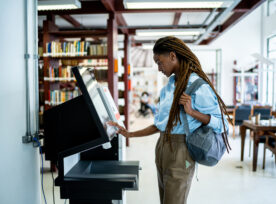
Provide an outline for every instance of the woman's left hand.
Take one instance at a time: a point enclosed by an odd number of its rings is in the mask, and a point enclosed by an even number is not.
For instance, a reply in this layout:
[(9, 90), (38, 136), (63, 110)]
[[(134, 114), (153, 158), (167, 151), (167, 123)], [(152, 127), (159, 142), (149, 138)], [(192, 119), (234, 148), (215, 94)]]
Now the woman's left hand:
[(191, 96), (187, 95), (188, 94), (183, 93), (180, 98), (179, 103), (180, 104), (184, 106), (184, 109), (187, 114), (192, 115), (193, 110), (191, 106)]

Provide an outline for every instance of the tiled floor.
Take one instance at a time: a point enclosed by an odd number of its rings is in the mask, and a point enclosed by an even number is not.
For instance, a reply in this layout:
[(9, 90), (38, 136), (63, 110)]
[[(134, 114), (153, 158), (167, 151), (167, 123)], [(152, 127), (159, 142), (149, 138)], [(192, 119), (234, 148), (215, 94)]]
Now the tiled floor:
[[(275, 160), (267, 150), (266, 169), (262, 170), (262, 165), (263, 145), (261, 144), (259, 148), (259, 152), (257, 172), (252, 172), (252, 156), (248, 157), (249, 147), (248, 140), (246, 140), (245, 149), (245, 161), (240, 163), (240, 138), (236, 136), (236, 139), (229, 138), (232, 149), (230, 154), (226, 154), (217, 166), (211, 167), (199, 166), (198, 171), (198, 181), (194, 178), (190, 193), (188, 200), (188, 204), (201, 204), (205, 203), (216, 204), (275, 204), (276, 174), (276, 169)], [(156, 134), (148, 137), (138, 138), (132, 138), (130, 141), (130, 147), (127, 148), (127, 160), (139, 160), (142, 168), (140, 175), (139, 191), (131, 191), (127, 192), (127, 204), (158, 204), (159, 202), (156, 173), (154, 161), (154, 155), (155, 143), (160, 135)], [(44, 191), (45, 189), (48, 204), (53, 203), (52, 192), (52, 179), (47, 167), (45, 168), (44, 183)], [(132, 118), (131, 130), (136, 130), (147, 126), (153, 123), (153, 118)], [(64, 200), (59, 200), (59, 189), (55, 187), (55, 204), (63, 204)]]

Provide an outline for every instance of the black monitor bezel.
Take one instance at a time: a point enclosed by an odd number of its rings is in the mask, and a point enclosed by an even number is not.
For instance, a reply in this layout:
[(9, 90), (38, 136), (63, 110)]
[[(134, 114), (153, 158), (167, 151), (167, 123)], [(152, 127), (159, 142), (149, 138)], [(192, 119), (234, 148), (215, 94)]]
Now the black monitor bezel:
[[(85, 143), (61, 152), (59, 153), (64, 157), (69, 156), (73, 154), (85, 151), (99, 146), (110, 141), (110, 140), (103, 126), (96, 110), (94, 106), (91, 98), (86, 87), (79, 70), (79, 69), (83, 67), (79, 67), (77, 66), (72, 68), (72, 71), (77, 81), (79, 87), (82, 93), (84, 99), (87, 105), (87, 107), (91, 115), (93, 120), (99, 131), (100, 137), (90, 142)], [(100, 94), (99, 92), (99, 94), (101, 98), (102, 98)]]

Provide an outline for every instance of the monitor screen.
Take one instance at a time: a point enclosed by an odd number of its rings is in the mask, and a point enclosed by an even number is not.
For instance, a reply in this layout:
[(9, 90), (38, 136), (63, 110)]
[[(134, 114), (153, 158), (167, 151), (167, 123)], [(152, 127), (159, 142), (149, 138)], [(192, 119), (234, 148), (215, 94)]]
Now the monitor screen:
[(83, 152), (101, 145), (105, 148), (110, 147), (109, 142), (116, 136), (117, 128), (111, 126), (106, 123), (108, 121), (114, 121), (114, 112), (101, 87), (94, 78), (93, 70), (88, 68), (74, 67), (72, 69), (77, 81), (77, 83), (82, 93), (83, 94), (48, 110), (44, 114), (44, 132), (45, 138), (44, 142), (46, 159), (56, 162), (57, 158), (60, 153), (64, 156), (68, 156), (79, 152)]
[(108, 102), (105, 97), (102, 96), (102, 92), (100, 91), (101, 87), (100, 86), (95, 79), (93, 70), (92, 68), (80, 67), (75, 67), (72, 69), (78, 83), (78, 85), (88, 104), (92, 102), (93, 106), (89, 105), (91, 108), (95, 108), (98, 117), (101, 122), (102, 126), (105, 130), (105, 132), (109, 138), (110, 141), (116, 134), (117, 129), (114, 127), (107, 124), (108, 121), (112, 121), (112, 110), (110, 110), (110, 106), (108, 106)]

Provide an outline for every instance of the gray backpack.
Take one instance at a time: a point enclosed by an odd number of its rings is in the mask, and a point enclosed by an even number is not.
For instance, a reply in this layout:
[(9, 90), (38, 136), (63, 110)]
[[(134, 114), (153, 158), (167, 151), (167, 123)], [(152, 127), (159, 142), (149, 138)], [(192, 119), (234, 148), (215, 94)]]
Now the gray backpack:
[[(200, 164), (206, 165), (208, 166), (212, 166), (216, 165), (223, 155), (226, 149), (225, 141), (226, 133), (220, 133), (222, 134), (215, 133), (211, 127), (205, 126), (203, 125), (198, 128), (192, 133), (190, 132), (186, 114), (184, 110), (184, 126), (186, 137), (186, 144), (189, 152), (192, 159)], [(185, 94), (191, 95), (196, 92), (197, 89), (202, 85), (208, 83), (200, 78), (196, 80), (186, 89)], [(223, 119), (223, 113), (222, 115), (222, 121)]]

